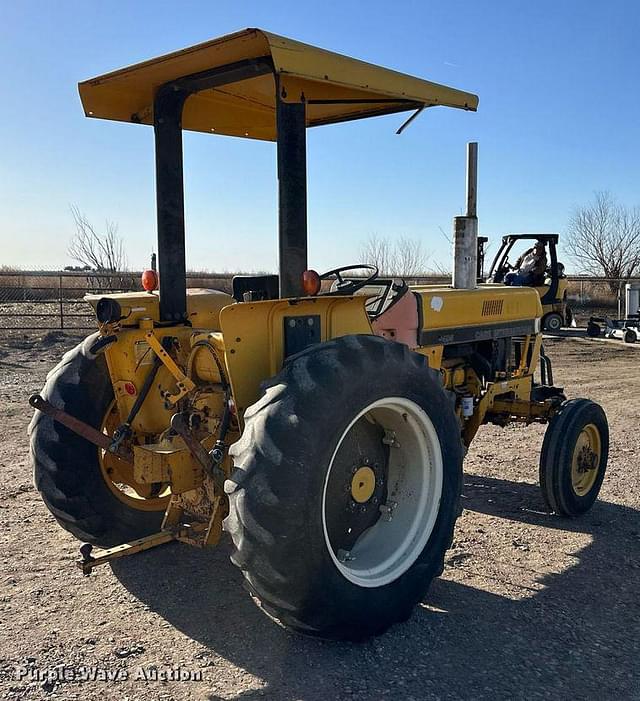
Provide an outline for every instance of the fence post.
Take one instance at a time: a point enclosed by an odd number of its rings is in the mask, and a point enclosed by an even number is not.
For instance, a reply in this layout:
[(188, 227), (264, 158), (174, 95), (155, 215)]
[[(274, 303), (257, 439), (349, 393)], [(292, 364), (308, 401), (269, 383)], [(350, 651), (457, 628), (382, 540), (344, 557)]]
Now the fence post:
[(618, 319), (622, 318), (621, 317), (622, 294), (622, 287), (623, 281), (619, 279), (618, 294)]
[(63, 310), (63, 286), (62, 288), (63, 282), (63, 276), (59, 274), (59, 299), (60, 321), (60, 329), (62, 330), (64, 329)]

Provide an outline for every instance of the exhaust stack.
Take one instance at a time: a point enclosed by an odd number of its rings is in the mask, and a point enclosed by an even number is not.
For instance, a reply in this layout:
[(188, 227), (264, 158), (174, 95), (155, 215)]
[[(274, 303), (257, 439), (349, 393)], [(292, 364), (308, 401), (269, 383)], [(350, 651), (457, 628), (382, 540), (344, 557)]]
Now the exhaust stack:
[(477, 280), (477, 235), (478, 231), (477, 208), (477, 142), (468, 142), (467, 147), (466, 198), (467, 206), (466, 215), (454, 217), (453, 248), (453, 264), (452, 287), (459, 289), (475, 289)]

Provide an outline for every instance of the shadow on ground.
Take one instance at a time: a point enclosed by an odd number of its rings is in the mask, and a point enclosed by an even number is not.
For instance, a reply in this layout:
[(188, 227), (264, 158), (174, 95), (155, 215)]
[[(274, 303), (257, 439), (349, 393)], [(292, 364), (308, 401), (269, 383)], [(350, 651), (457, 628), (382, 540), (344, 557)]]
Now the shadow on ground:
[(600, 501), (587, 516), (571, 521), (544, 513), (537, 486), (466, 474), (463, 505), (466, 509), (549, 529), (590, 534), (592, 542), (575, 554), (568, 543), (567, 554), (574, 555), (576, 564), (562, 573), (539, 577), (540, 590), (516, 600), (444, 578), (435, 582), (425, 600), (429, 607), (419, 607), (409, 622), (395, 627), (384, 636), (362, 644), (337, 644), (302, 638), (282, 630), (259, 611), (242, 586), (242, 577), (229, 561), (229, 545), (205, 553), (177, 544), (112, 564), (115, 575), (128, 590), (180, 630), (224, 658), (262, 679), (266, 688), (244, 693), (240, 698), (271, 697), (280, 699), (377, 698), (399, 695), (403, 698), (638, 698), (640, 691), (640, 513), (631, 509)]

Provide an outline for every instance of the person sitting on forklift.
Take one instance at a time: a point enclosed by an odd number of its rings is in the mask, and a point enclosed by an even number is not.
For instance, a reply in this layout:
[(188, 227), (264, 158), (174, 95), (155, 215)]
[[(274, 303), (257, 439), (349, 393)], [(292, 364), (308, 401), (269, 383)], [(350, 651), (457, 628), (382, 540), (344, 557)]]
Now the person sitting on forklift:
[(505, 275), (504, 280), (504, 285), (521, 286), (534, 286), (542, 284), (547, 266), (547, 259), (545, 251), (545, 245), (543, 241), (538, 240), (533, 247), (528, 249), (520, 256), (516, 262), (513, 270)]

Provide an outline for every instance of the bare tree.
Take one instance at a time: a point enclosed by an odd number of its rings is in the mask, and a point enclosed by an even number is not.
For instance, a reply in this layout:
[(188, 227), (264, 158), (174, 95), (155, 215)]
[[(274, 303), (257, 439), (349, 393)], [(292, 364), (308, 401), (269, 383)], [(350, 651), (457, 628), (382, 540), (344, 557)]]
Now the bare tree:
[(452, 275), (451, 266), (441, 263), (435, 260), (432, 265), (434, 276), (443, 277), (451, 277)]
[(71, 211), (74, 221), (76, 230), (68, 247), (68, 255), (87, 269), (101, 274), (87, 276), (89, 286), (101, 290), (112, 290), (133, 289), (135, 282), (131, 276), (119, 274), (127, 270), (127, 262), (122, 238), (117, 234), (117, 225), (111, 221), (106, 220), (104, 233), (99, 233), (77, 206), (72, 206)]
[(360, 248), (360, 256), (363, 262), (377, 267), (380, 273), (386, 275), (391, 274), (389, 270), (392, 256), (392, 248), (389, 240), (381, 238), (376, 234), (372, 234)]
[(382, 275), (412, 277), (428, 274), (427, 268), (430, 256), (419, 240), (402, 237), (394, 241), (374, 235), (370, 236), (360, 249), (360, 255), (363, 261), (377, 267)]
[(395, 253), (393, 261), (395, 270), (395, 274), (409, 277), (413, 277), (425, 274), (430, 255), (424, 249), (421, 240), (402, 237), (396, 241), (394, 253)]
[(68, 247), (68, 255), (83, 266), (88, 266), (95, 271), (104, 272), (113, 272), (126, 270), (127, 263), (122, 239), (117, 233), (117, 225), (111, 221), (106, 221), (104, 233), (99, 233), (77, 206), (71, 206), (71, 212), (75, 222), (76, 231)]
[[(596, 192), (593, 201), (589, 204), (577, 207), (571, 215), (564, 247), (569, 256), (582, 271), (588, 274), (621, 280), (629, 278), (640, 271), (640, 207), (630, 208), (617, 202), (609, 192)], [(617, 291), (617, 282), (610, 283), (612, 291)]]

